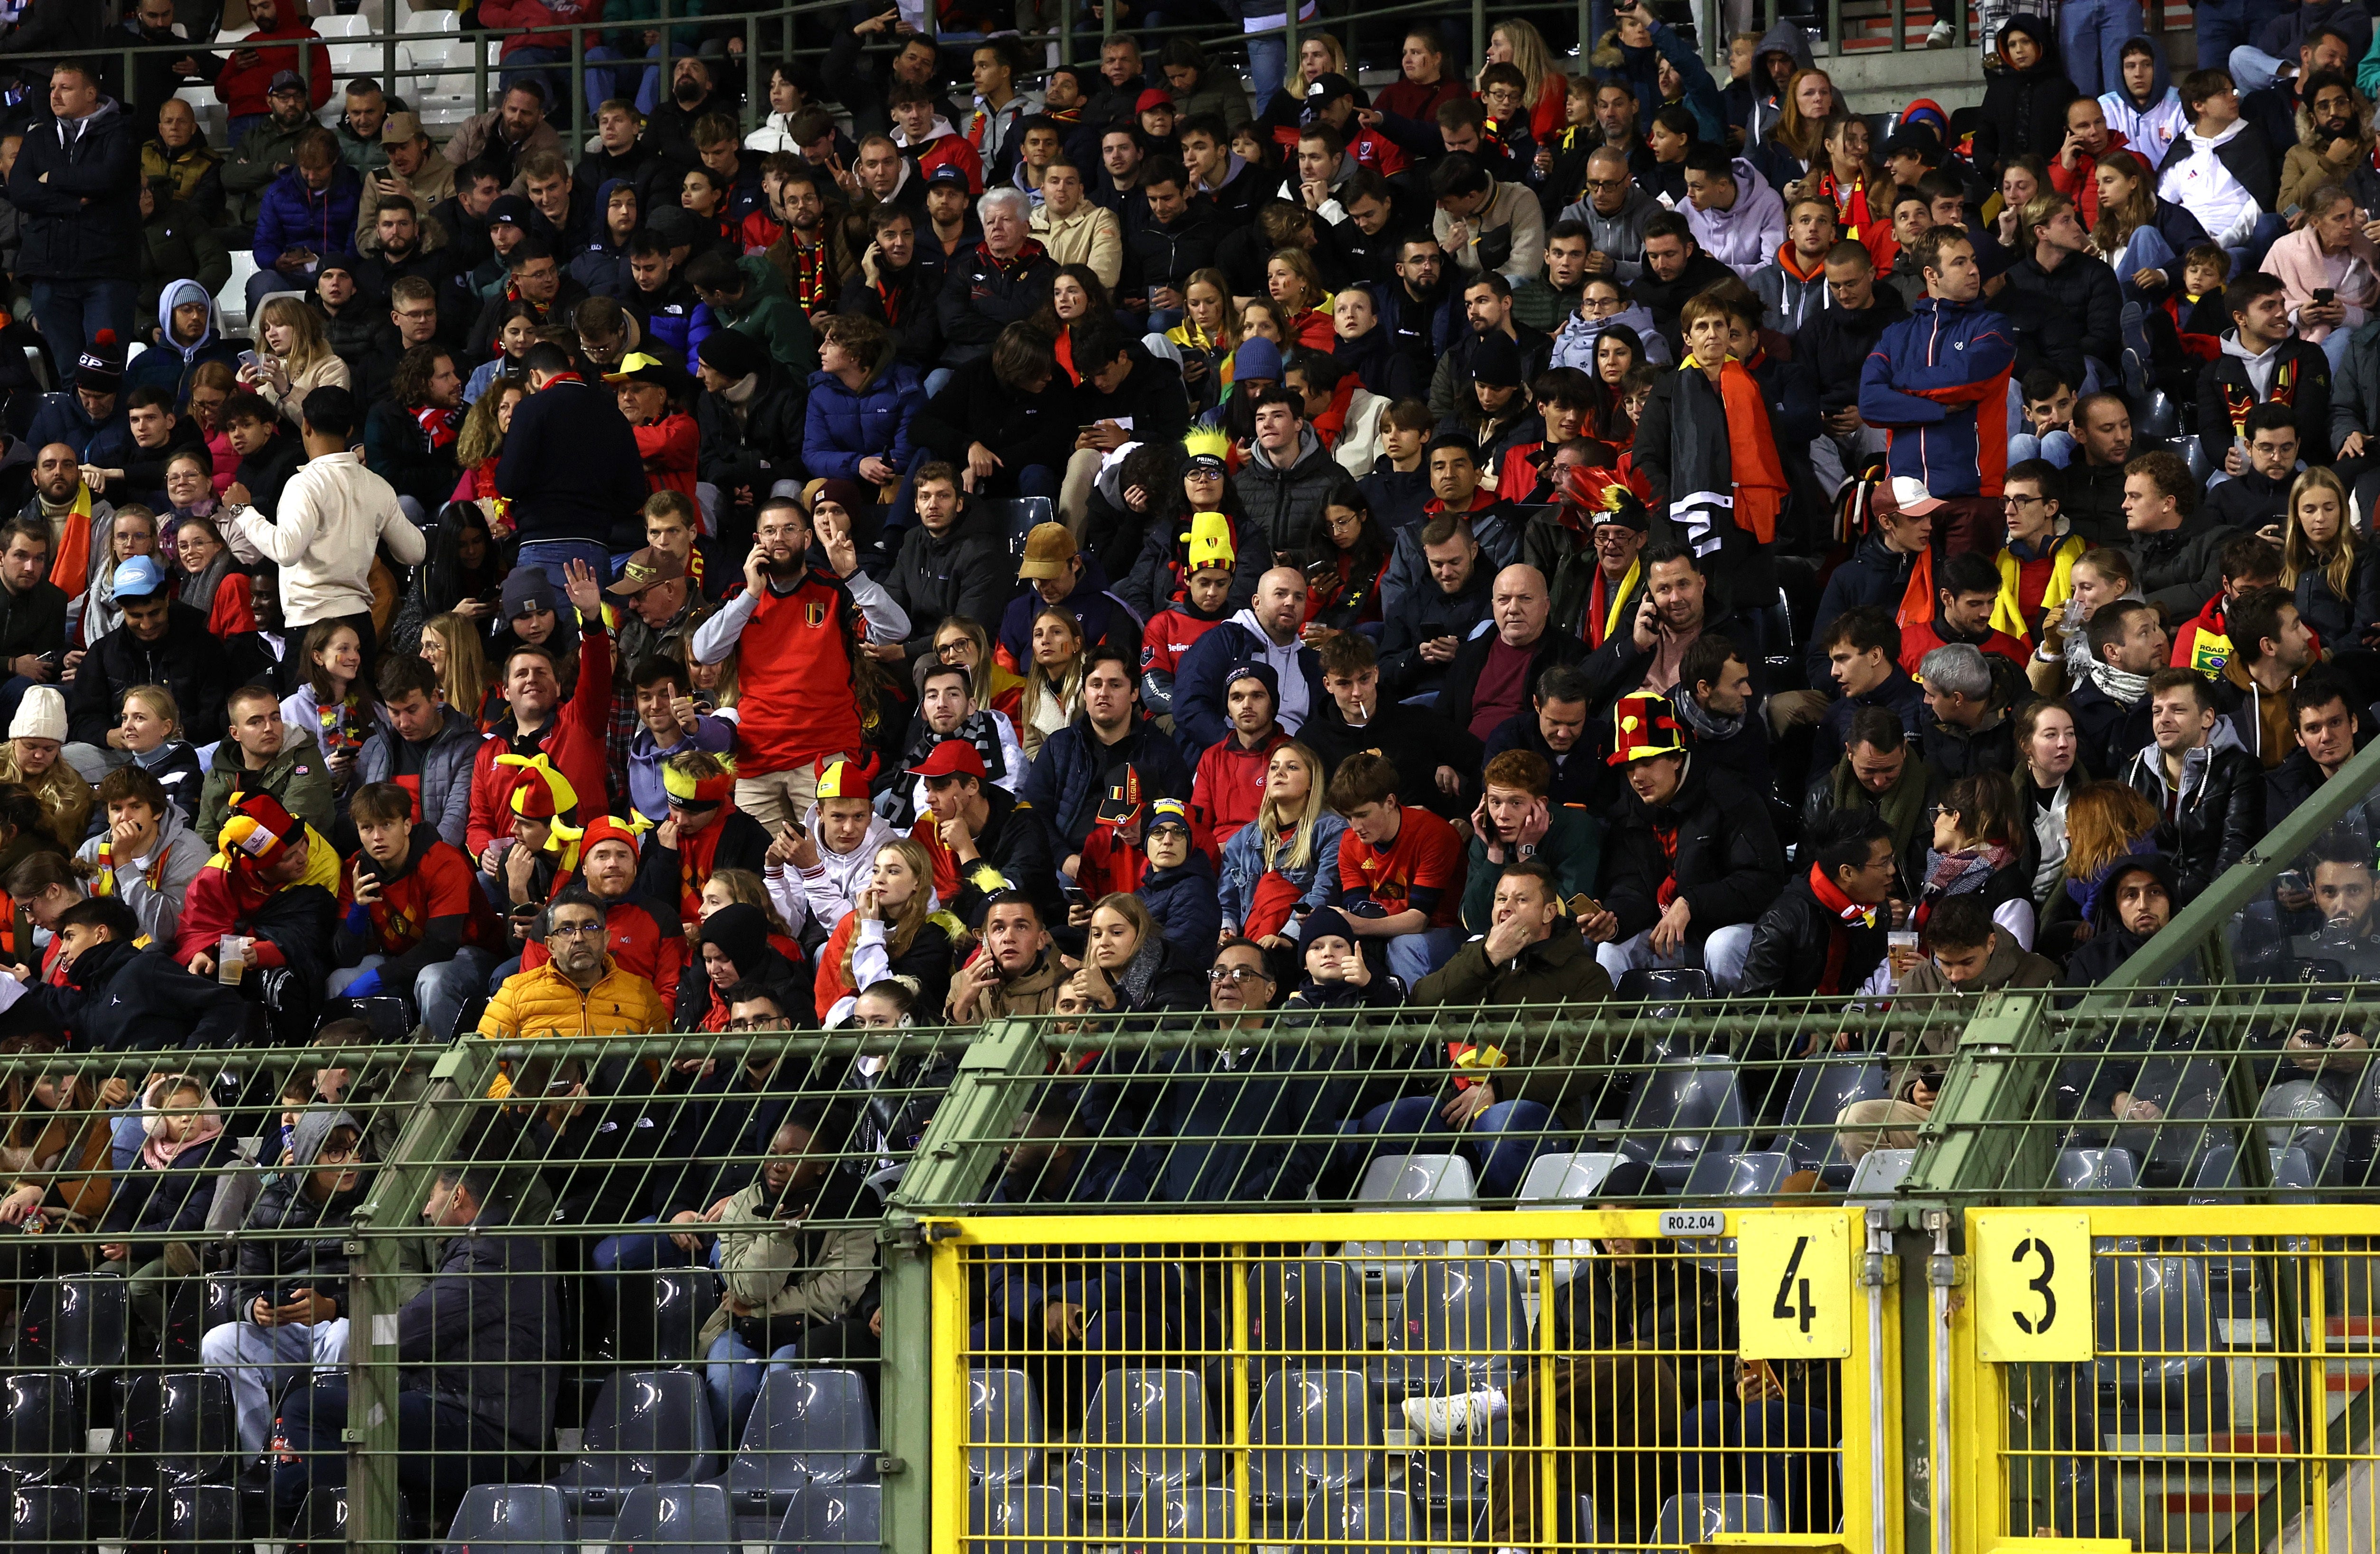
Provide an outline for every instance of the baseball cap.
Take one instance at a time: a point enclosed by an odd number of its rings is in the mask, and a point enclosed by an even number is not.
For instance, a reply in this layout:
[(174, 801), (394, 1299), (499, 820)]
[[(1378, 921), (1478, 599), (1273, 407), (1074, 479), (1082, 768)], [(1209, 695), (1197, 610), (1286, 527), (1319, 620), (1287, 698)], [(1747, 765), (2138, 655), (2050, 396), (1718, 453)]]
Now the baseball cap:
[(113, 576), (114, 595), (119, 601), (133, 599), (146, 599), (165, 588), (167, 579), (158, 562), (149, 555), (135, 555), (119, 563)]
[(928, 188), (939, 184), (956, 184), (963, 188), (969, 187), (967, 176), (963, 167), (953, 163), (947, 162), (937, 165), (926, 177), (925, 181)]
[(937, 745), (924, 762), (911, 769), (912, 775), (922, 778), (970, 775), (981, 780), (988, 774), (981, 756), (971, 742), (962, 739), (945, 739)]
[(607, 592), (616, 597), (634, 597), (651, 588), (685, 577), (685, 565), (669, 552), (650, 546), (634, 553), (625, 564), (621, 578), (608, 587)]
[(305, 91), (305, 81), (296, 70), (283, 69), (273, 75), (268, 89), (269, 94), (291, 91)]
[(1342, 98), (1352, 98), (1357, 95), (1357, 90), (1353, 82), (1342, 74), (1332, 72), (1317, 78), (1305, 88), (1305, 100), (1308, 105), (1318, 105)]
[(1138, 97), (1135, 109), (1135, 115), (1160, 106), (1171, 108), (1175, 104), (1171, 91), (1163, 88), (1152, 87), (1145, 90)]
[(1893, 504), (1900, 514), (1911, 516), (1924, 516), (1941, 506), (1941, 499), (1930, 493), (1922, 480), (1913, 477), (1895, 476), (1890, 482), (1890, 492)]
[(1057, 577), (1063, 575), (1068, 565), (1078, 555), (1078, 547), (1067, 525), (1052, 521), (1035, 526), (1027, 534), (1023, 559), (1016, 574), (1019, 581)]
[(395, 111), (388, 114), (383, 121), (382, 138), (382, 145), (400, 145), (414, 141), (425, 134), (419, 114), (409, 111)]

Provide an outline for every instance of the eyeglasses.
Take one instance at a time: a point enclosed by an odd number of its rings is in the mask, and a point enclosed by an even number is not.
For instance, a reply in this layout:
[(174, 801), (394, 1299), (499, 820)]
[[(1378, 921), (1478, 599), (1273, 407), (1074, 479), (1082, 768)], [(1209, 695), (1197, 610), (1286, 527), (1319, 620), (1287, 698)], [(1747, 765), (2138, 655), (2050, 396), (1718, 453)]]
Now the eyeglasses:
[(744, 1033), (780, 1030), (785, 1028), (782, 1016), (731, 1019), (723, 1028), (732, 1033)]
[(574, 938), (592, 935), (601, 936), (605, 930), (605, 924), (600, 920), (590, 922), (552, 924), (548, 930), (548, 937)]
[(2038, 504), (2044, 503), (2047, 500), (2040, 495), (2027, 496), (2011, 493), (2006, 493), (2003, 500), (2003, 507), (2021, 508)]
[(1621, 189), (1627, 187), (1628, 180), (1624, 178), (1608, 179), (1598, 179), (1590, 177), (1585, 180), (1585, 187), (1590, 189), (1609, 191)]
[(1207, 975), (1210, 983), (1220, 986), (1226, 983), (1240, 985), (1254, 981), (1269, 982), (1272, 980), (1263, 970), (1249, 966), (1212, 967)]

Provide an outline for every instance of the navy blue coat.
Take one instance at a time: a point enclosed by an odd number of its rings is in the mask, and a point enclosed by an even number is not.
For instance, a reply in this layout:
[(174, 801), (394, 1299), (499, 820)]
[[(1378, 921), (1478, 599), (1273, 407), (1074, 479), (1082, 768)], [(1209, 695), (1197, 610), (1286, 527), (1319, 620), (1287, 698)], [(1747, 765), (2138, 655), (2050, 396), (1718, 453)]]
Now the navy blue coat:
[(822, 370), (809, 374), (802, 462), (812, 478), (860, 480), (859, 463), (867, 456), (879, 457), (897, 471), (906, 472), (913, 452), (911, 427), (925, 399), (920, 375), (915, 367), (894, 359), (889, 347), (857, 392), (848, 388), (836, 375)]
[(120, 395), (116, 409), (104, 420), (94, 420), (84, 408), (78, 395), (69, 391), (42, 395), (33, 420), (25, 432), (25, 442), (35, 450), (54, 443), (76, 448), (82, 462), (108, 467), (122, 467), (131, 461), (137, 450), (128, 428), (128, 410)]
[[(70, 141), (61, 132), (58, 120), (45, 116), (30, 127), (7, 182), (7, 200), (22, 215), (22, 245), (14, 269), (19, 279), (135, 279), (146, 249), (140, 237), (140, 155), (134, 121), (112, 100), (104, 100)], [(355, 209), (350, 204), (347, 220), (352, 230)]]
[[(1225, 676), (1233, 666), (1258, 657), (1257, 635), (1234, 618), (1220, 623), (1204, 634), (1182, 659), (1177, 672), (1174, 697), (1175, 737), (1186, 763), (1194, 767), (1204, 752), (1230, 733), (1224, 704)], [(1317, 714), (1327, 702), (1318, 658), (1311, 648), (1300, 646), (1296, 660), (1307, 686), (1309, 712)]]
[(265, 188), (255, 230), (254, 257), (259, 268), (269, 270), (284, 251), (297, 248), (327, 258), (336, 255), (352, 256), (356, 251), (356, 226), (360, 197), (360, 176), (344, 163), (335, 170), (330, 187), (319, 194), (308, 188), (297, 167), (288, 169)]
[(1809, 686), (1822, 690), (1832, 684), (1825, 650), (1820, 644), (1833, 621), (1849, 609), (1870, 606), (1895, 607), (1906, 590), (1915, 555), (1888, 551), (1879, 534), (1871, 532), (1829, 577), (1813, 619), (1804, 651)]
[(232, 1162), (237, 1140), (226, 1131), (199, 1148), (185, 1150), (167, 1170), (157, 1171), (140, 1164), (121, 1173), (99, 1229), (103, 1235), (134, 1243), (133, 1266), (160, 1255), (159, 1247), (140, 1245), (142, 1239), (193, 1234), (204, 1228), (221, 1170)]
[(1156, 920), (1166, 941), (1194, 958), (1211, 953), (1220, 934), (1221, 918), (1216, 870), (1205, 853), (1193, 845), (1184, 863), (1172, 868), (1148, 870), (1135, 892)]
[(1115, 747), (1100, 746), (1082, 718), (1051, 734), (1026, 774), (1022, 795), (1050, 836), (1052, 858), (1062, 859), (1079, 851), (1096, 819), (1103, 792), (1102, 776), (1116, 765), (1129, 763), (1138, 773), (1144, 803), (1160, 796), (1189, 800), (1193, 783), (1192, 772), (1174, 746), (1154, 723), (1144, 719)]

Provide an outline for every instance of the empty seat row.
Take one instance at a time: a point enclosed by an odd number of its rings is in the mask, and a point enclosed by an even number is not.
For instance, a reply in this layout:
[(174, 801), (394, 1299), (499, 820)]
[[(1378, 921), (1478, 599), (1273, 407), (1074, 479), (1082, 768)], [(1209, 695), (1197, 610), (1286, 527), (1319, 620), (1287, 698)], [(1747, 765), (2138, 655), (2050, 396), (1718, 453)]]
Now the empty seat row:
[[(552, 1485), (490, 1484), (469, 1489), (452, 1522), (442, 1554), (464, 1554), (495, 1546), (511, 1554), (579, 1554), (581, 1527), (561, 1488)], [(728, 1492), (717, 1484), (642, 1484), (627, 1491), (604, 1539), (616, 1548), (645, 1554), (719, 1554), (741, 1542)], [(773, 1554), (803, 1554), (833, 1548), (876, 1548), (880, 1539), (880, 1487), (875, 1484), (816, 1484), (799, 1489), (773, 1523), (768, 1538)]]
[(707, 1482), (718, 1488), (739, 1518), (782, 1514), (797, 1493), (812, 1486), (873, 1482), (880, 1438), (863, 1378), (848, 1368), (808, 1367), (768, 1371), (735, 1456), (722, 1467), (712, 1405), (700, 1376), (687, 1369), (625, 1372), (605, 1382), (589, 1414), (579, 1451), (551, 1486), (575, 1515), (622, 1516), (628, 1494), (640, 1486)]

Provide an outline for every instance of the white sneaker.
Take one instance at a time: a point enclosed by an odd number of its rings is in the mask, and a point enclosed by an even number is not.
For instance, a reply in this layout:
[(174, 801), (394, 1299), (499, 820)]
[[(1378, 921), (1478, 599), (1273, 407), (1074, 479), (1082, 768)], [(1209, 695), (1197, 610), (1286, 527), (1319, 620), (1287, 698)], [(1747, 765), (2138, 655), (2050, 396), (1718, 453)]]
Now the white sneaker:
[(1492, 1388), (1453, 1396), (1406, 1398), (1402, 1406), (1409, 1426), (1425, 1439), (1445, 1440), (1460, 1437), (1467, 1438), (1487, 1433), (1493, 1415), (1491, 1402), (1495, 1395)]
[(1927, 34), (1925, 46), (1929, 49), (1937, 49), (1951, 46), (1953, 40), (1952, 24), (1947, 18), (1934, 22)]

